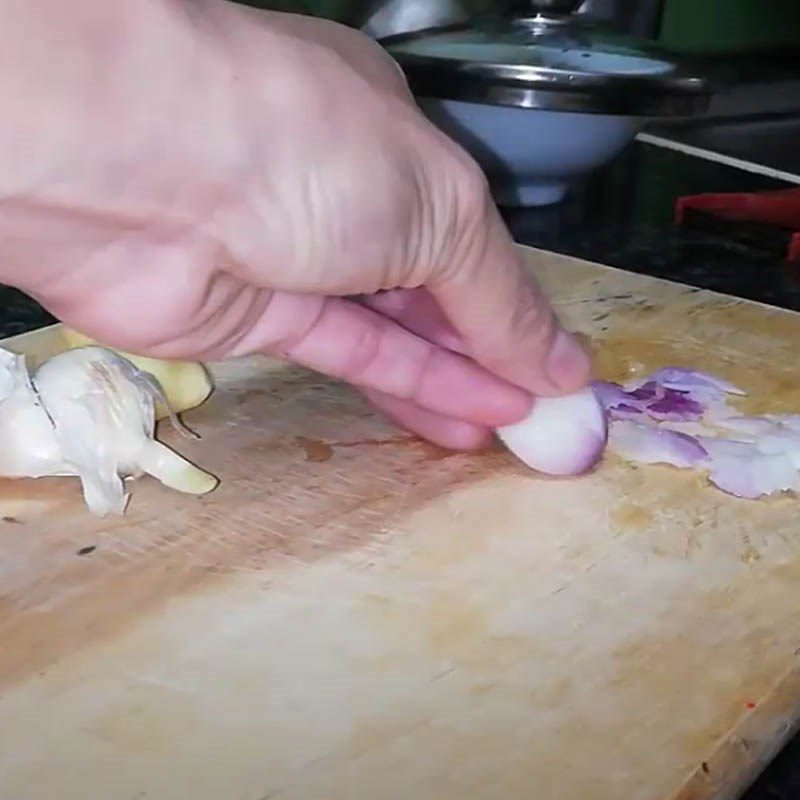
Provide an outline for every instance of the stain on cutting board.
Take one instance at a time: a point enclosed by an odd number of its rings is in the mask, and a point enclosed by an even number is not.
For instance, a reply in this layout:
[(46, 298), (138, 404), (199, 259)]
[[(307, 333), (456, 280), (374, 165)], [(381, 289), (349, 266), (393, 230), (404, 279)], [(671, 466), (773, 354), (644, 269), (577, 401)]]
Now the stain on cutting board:
[(641, 531), (648, 528), (653, 524), (657, 510), (653, 507), (648, 508), (634, 501), (624, 501), (614, 508), (611, 513), (611, 525), (613, 530), (623, 534), (631, 532)]
[(301, 436), (297, 436), (295, 440), (298, 445), (303, 449), (306, 461), (314, 463), (323, 463), (330, 460), (334, 455), (334, 450), (332, 446), (326, 442)]

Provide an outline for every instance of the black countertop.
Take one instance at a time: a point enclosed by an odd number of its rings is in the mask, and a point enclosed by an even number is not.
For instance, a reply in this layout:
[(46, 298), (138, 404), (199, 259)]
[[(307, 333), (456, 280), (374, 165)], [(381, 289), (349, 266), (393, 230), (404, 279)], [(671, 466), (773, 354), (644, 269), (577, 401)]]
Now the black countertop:
[[(503, 213), (517, 240), (525, 244), (782, 307), (800, 311), (800, 265), (787, 265), (778, 255), (735, 240), (736, 230), (726, 234), (703, 232), (673, 225), (674, 200), (679, 196), (707, 192), (741, 192), (780, 188), (786, 185), (766, 177), (692, 157), (674, 151), (636, 142), (614, 161), (580, 185), (565, 202), (557, 206), (525, 210), (507, 210)], [(796, 800), (800, 795), (800, 735), (788, 745), (742, 800)], [(34, 302), (15, 290), (0, 286), (0, 336), (8, 336), (46, 325), (54, 320)]]
[(637, 142), (612, 164), (596, 173), (560, 205), (528, 210), (505, 210), (504, 215), (518, 241), (541, 248), (782, 307), (800, 311), (800, 264), (786, 264), (776, 252), (769, 253), (734, 239), (742, 233), (734, 227), (722, 233), (710, 233), (673, 224), (675, 198), (682, 196), (710, 192), (749, 192), (787, 187), (783, 182), (670, 150)]

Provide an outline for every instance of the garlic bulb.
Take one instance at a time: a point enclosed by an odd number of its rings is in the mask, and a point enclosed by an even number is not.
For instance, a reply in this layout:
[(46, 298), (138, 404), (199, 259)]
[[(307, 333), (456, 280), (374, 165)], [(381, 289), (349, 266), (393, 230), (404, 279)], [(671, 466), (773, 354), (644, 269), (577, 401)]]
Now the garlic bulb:
[[(123, 513), (128, 499), (123, 480), (148, 473), (173, 489), (193, 494), (204, 494), (215, 488), (218, 480), (154, 439), (156, 401), (170, 406), (158, 381), (123, 357), (105, 348), (90, 346), (65, 351), (48, 360), (30, 377), (23, 357), (0, 350), (0, 431), (4, 444), (0, 465), (0, 475), (8, 477), (39, 477), (47, 475), (72, 475), (80, 478), (87, 507), (96, 514)], [(174, 416), (170, 413), (174, 423), (187, 433)]]

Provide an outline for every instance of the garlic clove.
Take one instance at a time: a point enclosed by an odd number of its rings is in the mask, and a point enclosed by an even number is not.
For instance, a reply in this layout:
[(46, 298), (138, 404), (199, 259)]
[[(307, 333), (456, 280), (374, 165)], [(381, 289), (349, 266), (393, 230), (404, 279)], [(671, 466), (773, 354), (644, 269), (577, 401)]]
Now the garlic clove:
[(123, 481), (115, 470), (113, 465), (84, 464), (76, 468), (80, 479), (85, 502), (89, 510), (98, 516), (102, 517), (112, 514), (123, 515), (131, 496), (125, 490)]
[(219, 482), (216, 477), (200, 469), (165, 445), (155, 440), (150, 440), (143, 448), (138, 458), (138, 465), (146, 473), (157, 479), (166, 486), (181, 492), (196, 495), (206, 494), (214, 490)]
[(26, 364), (25, 356), (0, 349), (0, 442), (0, 476), (10, 478), (35, 478), (52, 475), (75, 475), (74, 471), (64, 463), (52, 424), (35, 393)]

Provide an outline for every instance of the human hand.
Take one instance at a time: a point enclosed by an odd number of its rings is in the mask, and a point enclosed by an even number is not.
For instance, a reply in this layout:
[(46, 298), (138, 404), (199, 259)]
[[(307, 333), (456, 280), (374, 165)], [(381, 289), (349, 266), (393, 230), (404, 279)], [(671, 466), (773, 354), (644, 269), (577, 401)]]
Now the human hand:
[(154, 0), (148, 3), (107, 4), (104, 0), (78, 0), (63, 23), (53, 26), (60, 0), (0, 0), (15, 28), (0, 84), (7, 97), (0, 155), (0, 278), (27, 291), (65, 323), (108, 345), (156, 357), (211, 360), (260, 352), (286, 358), (357, 386), (399, 423), (444, 446), (468, 449), (485, 445), (492, 427), (518, 421), (530, 409), (531, 395), (568, 393), (588, 381), (588, 359), (572, 337), (560, 328), (546, 299), (520, 268), (519, 256), (491, 200), (483, 177), (471, 159), (420, 115), (396, 66), (378, 45), (358, 33), (322, 20), (263, 12), (218, 0)]

